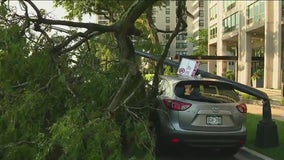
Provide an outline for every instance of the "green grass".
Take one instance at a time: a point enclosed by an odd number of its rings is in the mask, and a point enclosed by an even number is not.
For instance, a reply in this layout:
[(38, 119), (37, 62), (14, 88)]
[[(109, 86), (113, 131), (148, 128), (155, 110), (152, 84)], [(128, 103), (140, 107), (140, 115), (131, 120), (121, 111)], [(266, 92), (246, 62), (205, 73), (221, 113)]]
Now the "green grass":
[(283, 97), (280, 101), (280, 105), (284, 106), (284, 99)]
[(254, 96), (247, 94), (248, 93), (239, 92), (240, 96), (245, 99), (249, 99), (256, 100), (258, 99)]
[(246, 147), (247, 147), (274, 159), (277, 160), (284, 160), (284, 122), (282, 121), (274, 120), (278, 128), (278, 132), (279, 140), (280, 145), (278, 147), (270, 148), (263, 148), (257, 147), (255, 146), (255, 142), (256, 130), (258, 122), (262, 119), (262, 116), (258, 115), (248, 114), (247, 117), (247, 140)]

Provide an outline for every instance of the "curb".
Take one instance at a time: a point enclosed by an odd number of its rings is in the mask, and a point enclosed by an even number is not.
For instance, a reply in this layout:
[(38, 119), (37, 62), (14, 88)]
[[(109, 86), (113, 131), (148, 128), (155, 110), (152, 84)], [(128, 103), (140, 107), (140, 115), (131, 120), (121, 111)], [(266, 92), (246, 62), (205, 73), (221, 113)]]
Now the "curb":
[(250, 149), (246, 147), (242, 147), (239, 152), (244, 155), (247, 156), (245, 157), (253, 160), (275, 160), (262, 154)]

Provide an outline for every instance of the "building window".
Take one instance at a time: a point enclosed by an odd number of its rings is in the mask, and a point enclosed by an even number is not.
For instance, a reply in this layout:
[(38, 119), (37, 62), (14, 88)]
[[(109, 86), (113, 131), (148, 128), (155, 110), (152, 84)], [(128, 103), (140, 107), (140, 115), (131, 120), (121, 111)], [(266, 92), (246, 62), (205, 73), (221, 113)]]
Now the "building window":
[(235, 13), (223, 20), (223, 33), (225, 33), (233, 31), (239, 28), (239, 13), (237, 12)]
[(170, 17), (166, 17), (166, 23), (170, 23)]
[(176, 40), (186, 40), (187, 36), (187, 33), (180, 33), (182, 34), (178, 34), (176, 37)]
[(199, 7), (204, 7), (204, 0), (199, 0)]
[(263, 57), (264, 55), (264, 47), (260, 47), (252, 49), (252, 56), (259, 57)]
[(234, 8), (235, 8), (236, 4), (236, 0), (226, 0), (223, 2), (224, 6), (225, 12), (229, 11)]
[(209, 38), (212, 39), (217, 37), (217, 24), (212, 25), (210, 28), (210, 32), (209, 30), (210, 34), (209, 32)]
[(170, 13), (170, 8), (167, 7), (165, 12), (166, 12), (167, 15), (171, 14)]
[(204, 26), (204, 21), (205, 20), (201, 19), (199, 21), (199, 26), (202, 27)]
[(262, 0), (261, 1), (257, 1), (249, 6), (248, 5), (248, 9), (247, 12), (248, 10), (247, 16), (248, 14), (247, 24), (249, 24), (260, 21), (263, 21), (264, 17), (264, 1)]
[(176, 44), (176, 48), (179, 49), (183, 49), (187, 48), (187, 43), (177, 42)]
[(166, 25), (166, 31), (170, 31), (170, 25)]
[(186, 51), (176, 51), (176, 54), (179, 55), (187, 55), (188, 52)]
[(204, 17), (204, 11), (203, 10), (199, 10), (199, 17)]
[(217, 4), (216, 4), (210, 8), (210, 20), (213, 20), (217, 18)]
[(153, 22), (155, 25), (156, 21), (156, 17), (152, 17)]
[(165, 34), (165, 38), (168, 40), (170, 38), (170, 34)]
[(98, 20), (98, 24), (103, 25), (107, 25), (108, 23), (108, 21), (102, 20)]
[(153, 7), (152, 10), (152, 14), (155, 15), (156, 15), (158, 11), (157, 12), (157, 7)]
[(167, 0), (166, 2), (166, 6), (170, 6), (170, 0)]

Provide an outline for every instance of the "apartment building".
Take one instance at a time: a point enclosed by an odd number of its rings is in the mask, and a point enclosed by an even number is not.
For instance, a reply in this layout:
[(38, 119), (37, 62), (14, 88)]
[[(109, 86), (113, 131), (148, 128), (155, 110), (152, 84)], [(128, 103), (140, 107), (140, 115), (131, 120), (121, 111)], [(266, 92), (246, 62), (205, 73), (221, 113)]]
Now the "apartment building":
[[(207, 28), (207, 1), (203, 0), (186, 0), (186, 9), (188, 13), (186, 19), (188, 26), (185, 30), (178, 35), (176, 37), (173, 41), (169, 50), (168, 57), (176, 57), (179, 55), (191, 55), (193, 51), (197, 47), (188, 42), (188, 38), (191, 36), (195, 36), (198, 38), (197, 34), (200, 29)], [(176, 13), (177, 5), (177, 1), (167, 0), (164, 7), (153, 7), (153, 18), (156, 26), (160, 29), (167, 31), (173, 31), (175, 28), (177, 20)], [(165, 45), (171, 34), (172, 33), (158, 33), (159, 38), (162, 45)]]
[(236, 56), (238, 60), (230, 61), (225, 61), (209, 62), (208, 69), (211, 72), (215, 72), (219, 75), (224, 75), (228, 70), (232, 69), (235, 75), (237, 81), (250, 86), (252, 81), (256, 73), (263, 73), (257, 78), (262, 81), (259, 87), (280, 89), (284, 81), (283, 75), (284, 65), (284, 24), (284, 1), (270, 1), (260, 0), (240, 1), (236, 0), (224, 1), (214, 1), (212, 0), (208, 2), (208, 27), (209, 31), (208, 35), (209, 41), (208, 47), (209, 51), (209, 55), (228, 56)]

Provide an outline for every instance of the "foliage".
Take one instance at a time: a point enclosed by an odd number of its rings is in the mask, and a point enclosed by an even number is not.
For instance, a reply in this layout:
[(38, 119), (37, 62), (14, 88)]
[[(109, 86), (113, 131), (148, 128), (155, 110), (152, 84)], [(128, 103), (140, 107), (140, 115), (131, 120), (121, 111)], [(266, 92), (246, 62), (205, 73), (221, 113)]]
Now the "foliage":
[[(156, 1), (119, 1), (115, 3), (111, 1), (90, 0), (70, 1), (55, 0), (56, 6), (62, 6), (68, 11), (67, 20), (58, 20), (48, 19), (45, 11), (39, 9), (29, 0), (20, 1), (20, 3), (25, 15), (19, 15), (12, 10), (7, 9), (4, 0), (0, 7), (0, 108), (0, 159), (8, 160), (25, 159), (45, 159), (49, 160), (66, 159), (154, 159), (152, 138), (149, 134), (150, 123), (147, 117), (152, 110), (153, 97), (145, 93), (144, 80), (139, 70), (140, 60), (134, 56), (134, 47), (158, 54), (163, 50), (157, 41), (151, 40), (147, 37), (154, 37), (157, 30), (150, 23), (151, 12), (147, 11)], [(84, 14), (104, 16), (109, 20), (109, 24), (104, 25), (93, 23), (72, 22), (75, 17), (81, 19)], [(70, 28), (61, 33), (62, 29), (56, 29), (55, 25)], [(34, 10), (36, 14), (32, 16), (28, 14), (30, 10)], [(135, 38), (134, 46), (130, 38)], [(156, 4), (163, 5), (162, 1)]]
[(280, 101), (280, 105), (284, 106), (284, 99), (283, 97)]
[(264, 70), (262, 69), (257, 69), (252, 75), (252, 77), (251, 77), (253, 80), (262, 78), (263, 76), (263, 74)]
[[(56, 159), (60, 157), (60, 159), (118, 159), (122, 157), (121, 132), (121, 128), (120, 123), (128, 123), (127, 127), (131, 126), (136, 127), (136, 122), (127, 122), (130, 120), (124, 118), (117, 120), (105, 117), (105, 108), (113, 94), (121, 83), (120, 77), (126, 74), (127, 69), (124, 65), (117, 63), (112, 63), (106, 68), (96, 54), (88, 53), (77, 55), (77, 65), (70, 66), (68, 62), (69, 56), (63, 56), (55, 58), (44, 50), (33, 55), (28, 56), (28, 50), (22, 51), (28, 45), (23, 39), (23, 43), (18, 43), (10, 42), (6, 41), (12, 50), (8, 52), (1, 51), (0, 71), (1, 77), (1, 87), (4, 91), (5, 95), (1, 101), (1, 132), (0, 136), (1, 146), (1, 159)], [(136, 129), (134, 129), (140, 132), (130, 133), (134, 131), (129, 129), (127, 139), (135, 136), (137, 145), (148, 142), (144, 139), (138, 140), (145, 135), (145, 128)], [(11, 68), (11, 64), (16, 64)]]
[(153, 80), (154, 74), (145, 74), (145, 80), (149, 81)]
[(227, 70), (225, 75), (227, 79), (234, 80), (235, 80), (235, 75), (233, 71), (231, 70)]
[(133, 0), (127, 1), (116, 1), (116, 3), (113, 3), (113, 1), (104, 1), (96, 0), (90, 1), (84, 0), (80, 1), (66, 0), (55, 0), (55, 6), (63, 6), (66, 10), (68, 14), (67, 14), (66, 18), (70, 19), (71, 20), (75, 18), (77, 18), (80, 20), (82, 20), (83, 15), (87, 15), (86, 14), (90, 15), (97, 14), (102, 15), (107, 19), (109, 19), (112, 23), (116, 20), (118, 20), (122, 13), (124, 13), (130, 5), (134, 2)]
[(247, 94), (248, 93), (239, 92), (240, 96), (244, 99), (248, 99), (257, 100), (258, 98), (254, 96)]
[(176, 75), (177, 71), (178, 70), (169, 66), (165, 66), (165, 69), (164, 74), (167, 75)]
[[(142, 92), (138, 92), (124, 103), (125, 107), (117, 112), (110, 116), (106, 108), (119, 88), (122, 83), (122, 78), (128, 73), (128, 68), (127, 64), (119, 62), (119, 53), (113, 34), (104, 34), (90, 40), (76, 49), (60, 56), (55, 56), (53, 52), (50, 52), (50, 46), (46, 44), (45, 37), (33, 35), (24, 36), (21, 34), (23, 25), (21, 26), (16, 23), (12, 23), (6, 28), (1, 27), (0, 54), (0, 86), (1, 90), (4, 94), (0, 102), (1, 115), (0, 120), (1, 125), (0, 132), (0, 155), (1, 159), (123, 159), (125, 150), (129, 150), (127, 154), (131, 157), (151, 157), (152, 153), (149, 148), (152, 140), (147, 136), (147, 112), (140, 109), (140, 114), (130, 114), (128, 107), (130, 106), (139, 108), (137, 100), (134, 100), (137, 95), (142, 102), (143, 98)], [(129, 94), (137, 84), (132, 82), (123, 98), (127, 98)], [(130, 152), (130, 147), (144, 150), (142, 155), (138, 155), (133, 150)], [(59, 38), (64, 39), (61, 35), (52, 35), (54, 41)], [(130, 143), (122, 143), (122, 137)], [(139, 115), (140, 119), (131, 118), (135, 115)], [(37, 38), (37, 42), (33, 41), (33, 37)], [(136, 82), (142, 81), (138, 77)], [(121, 129), (127, 127), (126, 131)], [(130, 140), (135, 138), (135, 142)], [(117, 118), (118, 115), (124, 115)]]
[(201, 29), (197, 34), (197, 36), (193, 36), (189, 37), (189, 42), (193, 44), (193, 46), (197, 47), (197, 49), (193, 51), (192, 55), (200, 56), (205, 55), (209, 54), (208, 53), (208, 29)]

